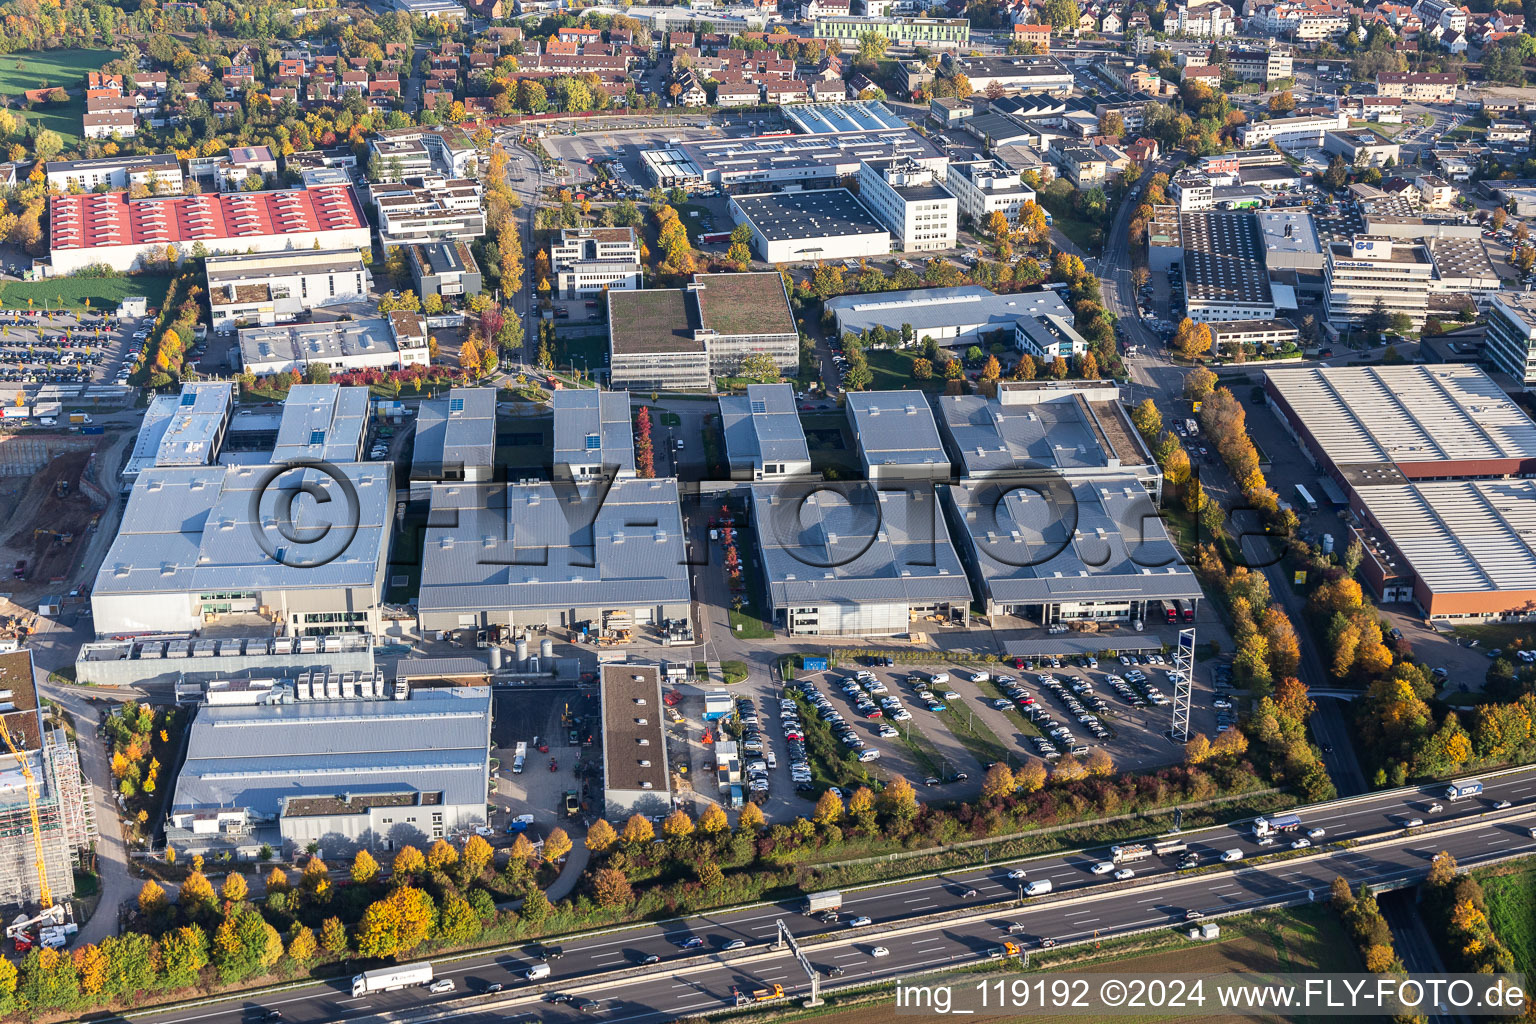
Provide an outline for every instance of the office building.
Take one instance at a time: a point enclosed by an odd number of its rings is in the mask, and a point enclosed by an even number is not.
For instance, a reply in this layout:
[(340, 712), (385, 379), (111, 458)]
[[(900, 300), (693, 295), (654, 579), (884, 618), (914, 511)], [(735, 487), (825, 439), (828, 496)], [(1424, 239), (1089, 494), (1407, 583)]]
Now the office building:
[(1377, 93), (1382, 96), (1399, 98), (1409, 101), (1424, 103), (1454, 103), (1457, 86), (1457, 74), (1453, 72), (1378, 72), (1377, 77)]
[(1269, 83), (1279, 79), (1293, 77), (1293, 56), (1289, 50), (1279, 47), (1267, 48), (1234, 48), (1228, 51), (1224, 68), (1241, 81), (1248, 82)]
[(731, 479), (760, 481), (811, 476), (812, 468), (807, 439), (799, 419), (793, 386), (789, 384), (750, 384), (745, 395), (721, 395), (718, 401)]
[(740, 369), (746, 357), (759, 353), (771, 357), (782, 370), (798, 366), (799, 335), (781, 276), (774, 272), (728, 274), (696, 274), (692, 283), (681, 289), (651, 289), (609, 292), (610, 355), (609, 370), (611, 387), (644, 390), (659, 388), (709, 388), (712, 375), (730, 374)]
[(1401, 160), (1401, 146), (1373, 130), (1362, 128), (1325, 132), (1323, 147), (1325, 153), (1341, 156), (1347, 165), (1358, 167), (1377, 167), (1396, 166)]
[(1322, 147), (1325, 134), (1330, 131), (1346, 129), (1349, 125), (1347, 112), (1341, 111), (1334, 114), (1319, 115), (1313, 114), (1248, 122), (1236, 130), (1239, 144), (1246, 148), (1263, 147), (1272, 143), (1287, 152), (1310, 148), (1314, 149)]
[(1434, 266), (1427, 247), (1417, 242), (1405, 242), (1381, 235), (1355, 235), (1351, 241), (1329, 243), (1325, 268), (1325, 311), (1330, 324), (1343, 329), (1357, 328), (1375, 310), (1380, 309), (1389, 314), (1406, 314), (1416, 328), (1422, 326), (1427, 316)]
[(437, 241), (428, 243), (412, 245), (406, 249), (406, 259), (417, 294), (423, 299), (435, 295), (448, 300), (479, 294), (483, 288), (482, 274), (468, 244), (462, 241)]
[(1039, 316), (1023, 316), (1015, 323), (1014, 344), (1016, 348), (1038, 360), (1050, 362), (1059, 357), (1070, 361), (1088, 352), (1088, 343), (1064, 318), (1050, 314)]
[(321, 363), (337, 373), (368, 369), (391, 370), (430, 364), (429, 341), (425, 327), (417, 314), (397, 310), (401, 314), (357, 320), (342, 320), (246, 328), (238, 331), (239, 346), (244, 373), (263, 375), (297, 370), (303, 372), (310, 364)]
[(71, 161), (49, 161), (45, 166), (45, 180), (50, 191), (71, 192), (89, 192), (101, 187), (126, 190), (141, 185), (156, 194), (181, 194), (184, 186), (181, 164), (173, 153), (147, 155), (123, 155)]
[(915, 160), (943, 173), (948, 159), (933, 143), (908, 127), (898, 127), (805, 135), (726, 138), (693, 142), (675, 142), (641, 153), (642, 162), (653, 181), (665, 188), (704, 189), (716, 187), (730, 193), (753, 193), (783, 189), (822, 189), (836, 187), (845, 179), (858, 173), (861, 162), (872, 157), (903, 157)]
[(956, 247), (958, 228), (958, 202), (955, 196), (940, 183), (942, 175), (914, 162), (879, 157), (863, 163), (859, 174), (860, 200), (889, 232), (893, 250), (905, 252), (946, 250)]
[(561, 228), (559, 243), (551, 245), (549, 257), (555, 280), (551, 282), (558, 298), (575, 299), (597, 296), (610, 289), (639, 289), (643, 284), (638, 240), (632, 227)]
[(837, 189), (732, 196), (729, 207), (735, 224), (746, 224), (752, 232), (752, 247), (764, 262), (778, 264), (801, 261), (840, 260), (889, 255), (892, 248), (891, 231), (849, 190)]
[(1011, 341), (1017, 320), (1025, 316), (1057, 315), (1072, 324), (1073, 313), (1054, 289), (997, 294), (978, 284), (839, 296), (824, 303), (824, 309), (835, 318), (837, 337), (849, 332), (862, 336), (877, 325), (899, 335), (903, 327), (910, 327), (912, 339), (921, 342), (928, 337), (948, 348), (961, 348), (993, 339), (1006, 343)]
[(125, 192), (55, 196), (50, 199), (50, 276), (67, 275), (89, 265), (103, 264), (120, 271), (140, 270), (143, 257), (159, 265), (170, 251), (180, 260), (189, 254), (359, 249), (373, 244), (367, 218), (349, 186), (329, 187), (221, 195), (156, 197), (134, 200)]
[(369, 278), (359, 250), (354, 249), (211, 256), (205, 260), (205, 274), (214, 332), (227, 333), (247, 326), (269, 326), (292, 321), (313, 308), (367, 299)]
[(1312, 213), (1302, 209), (1285, 208), (1261, 211), (1256, 214), (1264, 245), (1264, 263), (1271, 273), (1284, 270), (1322, 272), (1326, 259)]
[(974, 230), (984, 230), (993, 212), (1003, 212), (1011, 225), (1018, 225), (1020, 208), (1026, 203), (1035, 201), (1035, 191), (1024, 183), (1020, 173), (994, 160), (951, 162), (944, 180), (958, 201), (960, 216), (968, 220)]
[(1507, 375), (1522, 387), (1528, 389), (1536, 384), (1536, 302), (1529, 293), (1512, 292), (1495, 295), (1488, 309), (1488, 321), (1484, 357), (1490, 369)]
[(402, 182), (373, 185), (370, 190), (378, 212), (380, 240), (384, 246), (447, 241), (468, 241), (485, 234), (486, 224), (479, 183), (466, 179), (448, 179), (434, 175), (409, 177)]
[(564, 389), (554, 393), (553, 469), (556, 479), (572, 479), (583, 483), (603, 478), (613, 479), (636, 476), (636, 456), (629, 394), (625, 391), (601, 391), (594, 389)]
[(858, 448), (865, 479), (878, 484), (919, 480), (943, 480), (949, 477), (951, 468), (948, 454), (944, 449), (932, 411), (923, 392), (912, 390), (870, 392), (848, 392), (846, 404), (849, 421)]
[(1299, 344), (1299, 330), (1293, 321), (1283, 318), (1270, 320), (1245, 320), (1216, 322), (1210, 325), (1212, 333), (1212, 354), (1231, 357), (1241, 348), (1253, 348), (1259, 352), (1277, 351), (1287, 344)]
[(846, 48), (858, 46), (861, 36), (872, 33), (884, 36), (891, 45), (899, 47), (918, 46), (930, 49), (959, 49), (969, 42), (970, 24), (965, 18), (940, 18), (905, 16), (884, 17), (844, 16), (827, 15), (814, 18), (811, 34), (818, 39), (834, 40)]
[(671, 812), (671, 771), (667, 753), (667, 737), (663, 725), (661, 680), (659, 666), (630, 663), (602, 665), (600, 688), (602, 710), (604, 817), (619, 822), (635, 814), (652, 816)]
[[(492, 388), (453, 387), (447, 396), (422, 402), (416, 424), (411, 476), (413, 483), (425, 481), (458, 481), (483, 482), (492, 480), (495, 461), (496, 422), (496, 390)], [(568, 392), (556, 392), (556, 400)]]
[(408, 699), (390, 699), (377, 691), (376, 680), (345, 678), (345, 689), (358, 696), (315, 695), (308, 673), (292, 687), (212, 687), (207, 702), (196, 709), (168, 812), (166, 840), (181, 855), (256, 860), (265, 844), (286, 860), (317, 844), (320, 856), (340, 859), (362, 848), (383, 854), (410, 844), (423, 849), (438, 840), (486, 823), (491, 715), (489, 687), (424, 688), (411, 691)]

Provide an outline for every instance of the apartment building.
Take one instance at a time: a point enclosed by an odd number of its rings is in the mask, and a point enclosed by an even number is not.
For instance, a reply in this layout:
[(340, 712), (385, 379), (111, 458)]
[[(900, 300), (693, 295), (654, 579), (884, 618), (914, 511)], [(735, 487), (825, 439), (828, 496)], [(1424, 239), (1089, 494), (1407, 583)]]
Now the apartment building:
[(1377, 76), (1378, 95), (1425, 103), (1454, 103), (1457, 87), (1456, 74), (1431, 72), (1380, 72)]
[(45, 177), (49, 190), (63, 192), (88, 192), (104, 186), (110, 189), (130, 189), (142, 185), (157, 194), (182, 194), (184, 185), (180, 162), (173, 153), (149, 155), (128, 155), (69, 161), (50, 161), (45, 166)]

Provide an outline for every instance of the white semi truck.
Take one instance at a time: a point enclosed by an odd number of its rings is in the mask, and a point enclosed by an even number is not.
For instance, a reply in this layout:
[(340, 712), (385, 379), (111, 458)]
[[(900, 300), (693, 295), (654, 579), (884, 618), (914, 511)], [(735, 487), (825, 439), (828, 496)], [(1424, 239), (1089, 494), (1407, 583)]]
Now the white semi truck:
[(433, 979), (433, 967), (431, 963), (425, 962), (363, 972), (352, 979), (353, 998), (373, 993), (394, 991), (410, 987), (429, 985)]

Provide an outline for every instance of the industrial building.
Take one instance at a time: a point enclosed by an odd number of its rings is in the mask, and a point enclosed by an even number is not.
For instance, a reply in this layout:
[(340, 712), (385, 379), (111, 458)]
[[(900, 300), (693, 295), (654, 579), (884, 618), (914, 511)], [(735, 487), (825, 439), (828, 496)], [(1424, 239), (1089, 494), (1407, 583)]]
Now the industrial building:
[(555, 275), (554, 286), (557, 297), (571, 299), (600, 295), (610, 289), (638, 289), (643, 284), (639, 242), (632, 227), (582, 227), (561, 229), (559, 242), (550, 246), (550, 264)]
[(270, 456), (271, 463), (316, 462), (348, 463), (361, 461), (369, 411), (369, 390), (365, 387), (302, 384), (292, 386), (281, 407), (281, 416)]
[(1025, 316), (1055, 315), (1072, 324), (1074, 315), (1056, 290), (1047, 288), (1036, 291), (996, 294), (980, 284), (837, 296), (826, 301), (823, 308), (835, 318), (837, 337), (849, 332), (862, 336), (875, 326), (899, 333), (903, 326), (909, 326), (917, 342), (929, 338), (948, 348), (959, 348), (982, 343), (994, 333), (1011, 341), (1018, 319)]
[(671, 813), (671, 777), (663, 720), (660, 670), (654, 665), (625, 663), (601, 665), (601, 688), (603, 756), (604, 818), (619, 822), (636, 813), (649, 816)]
[(610, 331), (609, 381), (611, 388), (645, 390), (661, 388), (709, 389), (713, 375), (735, 373), (750, 354), (769, 355), (783, 371), (798, 366), (799, 335), (782, 277), (776, 271), (720, 274), (696, 274), (691, 284), (679, 289), (610, 290), (607, 296)]
[(417, 294), (423, 299), (434, 295), (448, 299), (460, 296), (479, 295), (483, 286), (483, 275), (468, 245), (461, 241), (437, 241), (429, 243), (412, 245), (405, 250), (406, 261)]
[(237, 331), (243, 372), (260, 375), (306, 370), (312, 364), (323, 364), (336, 373), (368, 369), (391, 370), (430, 364), (429, 339), (420, 317), (404, 311), (406, 315), (246, 328)]
[(1052, 361), (1057, 358), (1071, 360), (1088, 352), (1088, 343), (1066, 319), (1050, 314), (1038, 316), (1022, 316), (1015, 324), (1014, 341), (1015, 347), (1038, 360)]
[(984, 93), (995, 84), (1007, 92), (1042, 93), (1069, 96), (1074, 88), (1074, 80), (1071, 70), (1057, 57), (1045, 55), (1009, 56), (979, 56), (959, 58), (946, 56), (945, 65), (951, 75), (960, 74), (969, 79), (974, 93)]
[(734, 223), (747, 225), (752, 233), (752, 248), (764, 262), (776, 264), (804, 261), (856, 259), (889, 255), (892, 249), (891, 231), (848, 189), (833, 189), (732, 196), (729, 207)]
[(1226, 321), (1211, 324), (1213, 354), (1232, 356), (1241, 347), (1252, 346), (1261, 352), (1275, 351), (1288, 343), (1295, 344), (1299, 342), (1299, 330), (1293, 321), (1284, 318), (1272, 320)]
[(909, 488), (875, 487), (862, 481), (844, 485), (819, 485), (814, 491), (791, 484), (759, 483), (752, 486), (754, 533), (767, 581), (768, 599), (776, 625), (792, 635), (880, 636), (907, 633), (922, 619), (967, 625), (972, 592), (929, 483)]
[(408, 699), (391, 699), (380, 691), (381, 679), (313, 673), (289, 685), (235, 687), (197, 709), (169, 808), (165, 840), (183, 856), (227, 856), (254, 861), (265, 844), (287, 859), (316, 842), (322, 857), (343, 857), (360, 848), (387, 852), (409, 844), (423, 848), (453, 832), (485, 824), (489, 782), (490, 690), (486, 687), (412, 690)]
[(860, 200), (891, 234), (891, 246), (895, 251), (916, 252), (953, 249), (957, 243), (959, 204), (955, 196), (941, 184), (943, 175), (915, 162), (888, 158), (879, 158), (863, 162), (859, 174)]
[(902, 130), (908, 127), (904, 120), (883, 103), (872, 101), (836, 101), (786, 105), (781, 110), (781, 116), (790, 123), (798, 135), (839, 135), (854, 132), (881, 130)]
[(230, 381), (184, 382), (178, 395), (155, 395), (145, 413), (135, 443), (122, 472), (124, 479), (132, 481), (143, 469), (155, 466), (186, 466), (209, 465), (216, 461), (229, 425), (234, 406), (234, 385)]
[(691, 602), (677, 480), (620, 478), (609, 487), (603, 482), (560, 486), (547, 482), (509, 484), (442, 483), (432, 487), (430, 519), (425, 535), (418, 613), (419, 628), (425, 631), (504, 625), (610, 629), (688, 618)]
[(863, 160), (878, 157), (903, 157), (915, 160), (943, 173), (948, 159), (933, 143), (906, 126), (858, 131), (806, 135), (733, 138), (677, 143), (642, 152), (642, 162), (653, 180), (664, 188), (679, 187), (687, 189), (718, 188), (731, 193), (786, 189), (822, 189), (835, 187), (843, 180), (856, 174)]
[(368, 292), (368, 275), (359, 250), (351, 249), (213, 256), (206, 258), (205, 272), (213, 329), (224, 334), (241, 327), (268, 326), (292, 321), (313, 308), (366, 299)]
[(482, 482), (493, 479), (496, 433), (496, 390), (492, 388), (453, 387), (445, 397), (422, 402), (417, 420), (411, 474), (413, 485), (427, 481), (459, 481)]
[(50, 276), (64, 276), (98, 263), (123, 272), (140, 269), (144, 257), (157, 264), (163, 262), (168, 250), (175, 251), (177, 262), (194, 252), (219, 253), (360, 249), (373, 244), (368, 220), (350, 186), (331, 186), (315, 188), (214, 195), (129, 198), (127, 191), (54, 196), (50, 200)]
[(760, 481), (809, 476), (812, 472), (808, 443), (799, 419), (793, 385), (781, 384), (749, 384), (746, 395), (721, 395), (718, 401), (731, 479)]
[(1463, 364), (1268, 370), (1265, 394), (1324, 476), (1347, 497), (1356, 524), (1351, 529), (1366, 551), (1361, 575), (1382, 600), (1413, 602), (1425, 616), (1438, 619), (1530, 619), (1536, 590), (1536, 561), (1528, 545), (1534, 496), (1529, 477), (1536, 473), (1536, 426), (1482, 370)]
[(950, 459), (944, 448), (933, 413), (923, 392), (914, 390), (872, 392), (848, 392), (846, 407), (851, 428), (858, 447), (865, 478), (878, 485), (919, 480), (945, 480), (951, 475)]
[(1276, 303), (1265, 262), (1266, 249), (1257, 217), (1250, 211), (1210, 211), (1178, 214), (1186, 301), (1186, 315), (1197, 322), (1256, 319), (1272, 319), (1276, 314)]
[(126, 189), (142, 186), (160, 195), (182, 194), (184, 183), (180, 160), (173, 154), (147, 154), (143, 155), (122, 155), (70, 161), (48, 161), (45, 166), (45, 180), (50, 191), (65, 192), (90, 192), (102, 186), (112, 189)]
[(9, 743), (0, 752), (0, 906), (38, 908), (46, 882), (52, 902), (68, 901), (75, 893), (74, 869), (96, 836), (89, 783), (82, 774), (76, 750), (62, 728), (46, 724), (38, 697), (31, 651), (26, 649), (0, 653), (0, 690), (5, 694), (0, 716)]
[(584, 483), (602, 478), (613, 479), (636, 476), (636, 456), (629, 394), (625, 391), (601, 391), (594, 389), (564, 389), (554, 393), (552, 400), (554, 416), (553, 441), (553, 469), (556, 479), (569, 479)]
[(302, 638), (262, 635), (203, 638), (151, 636), (130, 640), (103, 640), (81, 644), (75, 660), (76, 679), (81, 685), (173, 688), (193, 702), (199, 700), (208, 682), (240, 678), (294, 680), (303, 673), (329, 672), (344, 675), (375, 677), (377, 669), (373, 636), (362, 633), (345, 633)]

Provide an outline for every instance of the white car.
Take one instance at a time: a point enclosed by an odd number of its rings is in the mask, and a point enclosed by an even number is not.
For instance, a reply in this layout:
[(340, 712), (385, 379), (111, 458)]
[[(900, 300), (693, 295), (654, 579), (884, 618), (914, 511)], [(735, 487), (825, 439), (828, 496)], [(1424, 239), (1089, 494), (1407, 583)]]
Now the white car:
[(1113, 876), (1114, 880), (1127, 880), (1134, 877), (1134, 870), (1127, 868), (1123, 868), (1114, 872)]
[(882, 738), (893, 738), (899, 736), (899, 731), (892, 726), (888, 725), (882, 725), (878, 731), (878, 735)]
[(1025, 879), (1027, 876), (1027, 872), (1022, 869), (1015, 869), (1008, 872), (1007, 878), (1014, 881)]
[(1308, 831), (1307, 836), (1311, 839), (1319, 839), (1323, 838), (1325, 834), (1325, 829), (1318, 827), (1320, 828), (1314, 828)]
[(1238, 849), (1230, 849), (1223, 852), (1220, 857), (1221, 862), (1234, 862), (1242, 860), (1244, 856), (1243, 850)]
[(879, 958), (889, 956), (890, 952), (886, 947), (880, 946), (875, 946), (870, 952), (871, 957)]
[(858, 916), (851, 919), (848, 923), (850, 927), (865, 927), (872, 924), (872, 920), (867, 916)]
[(428, 991), (433, 994), (440, 994), (455, 991), (455, 982), (451, 979), (445, 978), (441, 978), (432, 982), (428, 987)]
[(1295, 840), (1290, 844), (1291, 848), (1295, 850), (1310, 848), (1313, 845), (1310, 839), (1303, 837)]
[(1115, 865), (1111, 862), (1098, 862), (1090, 868), (1091, 873), (1098, 875), (1107, 874), (1115, 870)]

